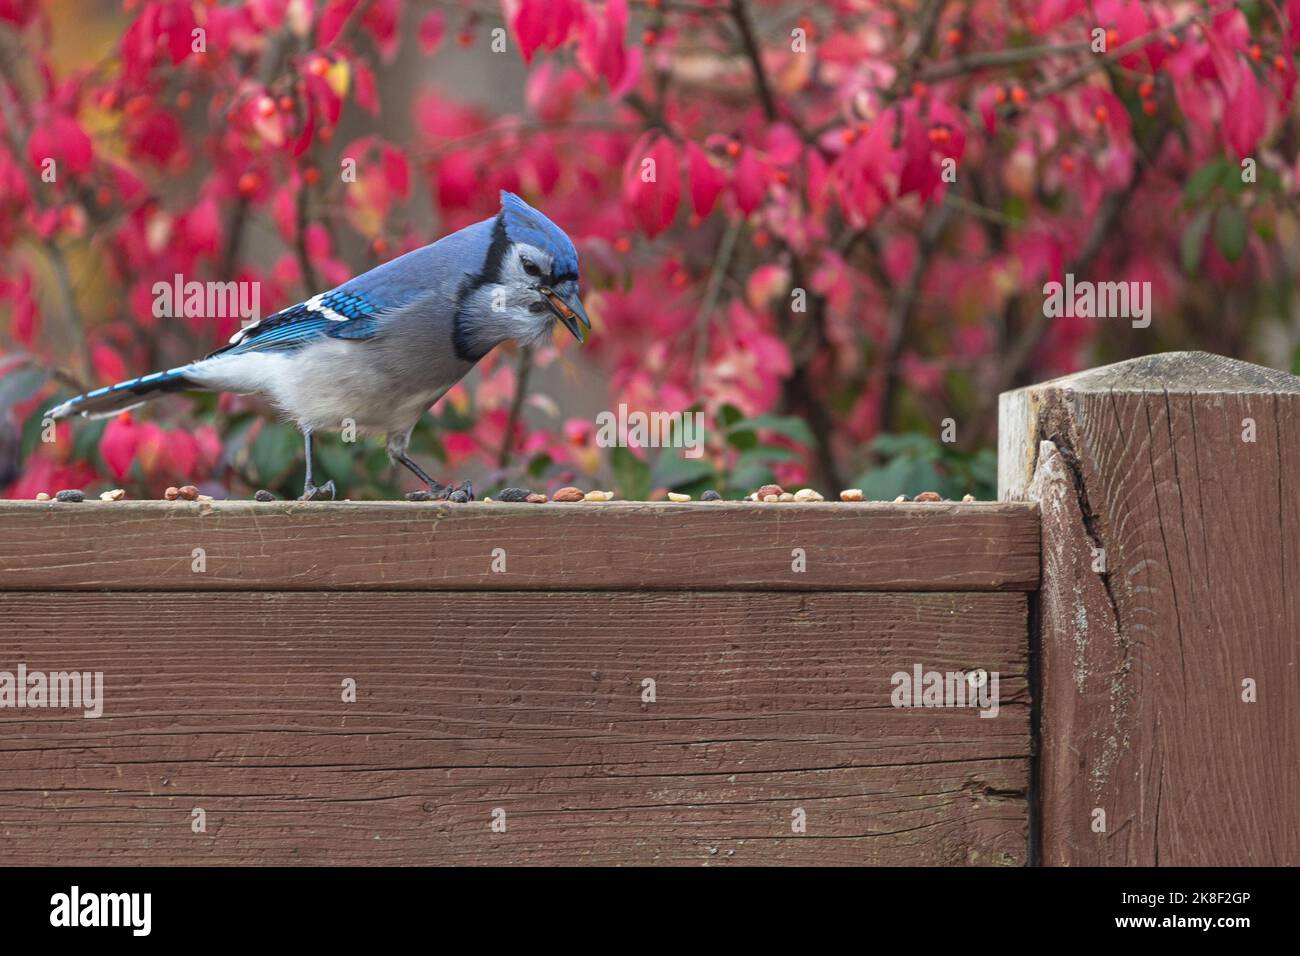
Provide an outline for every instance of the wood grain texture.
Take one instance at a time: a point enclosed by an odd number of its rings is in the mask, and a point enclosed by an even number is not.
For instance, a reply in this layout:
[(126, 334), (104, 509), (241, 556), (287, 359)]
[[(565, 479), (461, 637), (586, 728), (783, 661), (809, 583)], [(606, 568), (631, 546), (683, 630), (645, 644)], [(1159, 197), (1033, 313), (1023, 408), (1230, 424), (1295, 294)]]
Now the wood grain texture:
[[(1300, 863), (1300, 449), (1300, 379), (1203, 353), (1169, 353), (1088, 372), (1003, 396), (1000, 494), (1039, 502), (1043, 521), (1043, 584), (1040, 596), (1041, 834), (1043, 864), (1236, 865)], [(1258, 702), (1243, 701), (1243, 680), (1257, 683)], [(1095, 810), (1106, 811), (1106, 832), (1092, 832)], [(1094, 548), (1105, 550), (1105, 573), (1094, 571)], [(1242, 440), (1247, 418), (1255, 423), (1254, 441)]]
[[(542, 592), (520, 593), (0, 593), (5, 668), (104, 671), (106, 702), (99, 720), (51, 710), (0, 710), (0, 859), (12, 864), (287, 863), (1021, 864), (1027, 847), (1026, 595), (1018, 594)], [(890, 705), (891, 675), (918, 663), (931, 670), (999, 670), (1001, 710), (992, 720), (971, 709), (896, 709)], [(194, 807), (207, 813), (207, 833), (190, 832)], [(341, 681), (357, 680), (357, 702), (341, 701)], [(792, 833), (792, 810), (807, 813), (807, 834)], [(491, 813), (505, 809), (507, 832), (491, 832)], [(642, 701), (644, 678), (656, 680), (656, 702)]]
[[(474, 589), (511, 590), (737, 588), (772, 590), (1031, 590), (1038, 584), (1038, 513), (1027, 504), (703, 504), (588, 503), (539, 505), (406, 503), (88, 502), (81, 504), (5, 502), (0, 503), (0, 589), (275, 590), (358, 589), (401, 590)], [(506, 573), (492, 572), (493, 550), (506, 550)], [(792, 550), (805, 549), (806, 572), (793, 571)], [(206, 571), (191, 571), (195, 548), (205, 551)]]

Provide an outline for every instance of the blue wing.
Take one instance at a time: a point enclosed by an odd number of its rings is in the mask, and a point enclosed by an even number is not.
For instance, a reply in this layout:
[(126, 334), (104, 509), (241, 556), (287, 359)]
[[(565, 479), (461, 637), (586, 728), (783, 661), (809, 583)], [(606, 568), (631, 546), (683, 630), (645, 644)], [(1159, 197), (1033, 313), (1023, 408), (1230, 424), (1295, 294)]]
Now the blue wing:
[(380, 330), (379, 316), (387, 308), (367, 295), (340, 287), (283, 310), (241, 329), (232, 336), (229, 345), (211, 355), (296, 349), (324, 336), (341, 339), (362, 340), (374, 337)]

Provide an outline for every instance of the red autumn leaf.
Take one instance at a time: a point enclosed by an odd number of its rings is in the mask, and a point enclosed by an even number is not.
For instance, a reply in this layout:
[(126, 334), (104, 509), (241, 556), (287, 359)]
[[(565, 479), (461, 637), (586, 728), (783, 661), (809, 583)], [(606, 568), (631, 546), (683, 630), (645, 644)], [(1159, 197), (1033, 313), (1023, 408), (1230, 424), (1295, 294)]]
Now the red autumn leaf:
[(674, 218), (680, 199), (679, 159), (677, 149), (672, 139), (655, 131), (646, 132), (630, 153), (624, 179), (623, 202), (633, 219), (651, 239), (665, 230)]
[(114, 479), (120, 481), (126, 477), (130, 470), (138, 449), (141, 436), (141, 429), (134, 421), (130, 413), (125, 413), (109, 420), (101, 437), (99, 447), (100, 454)]
[(28, 156), (32, 164), (39, 169), (46, 159), (54, 159), (58, 165), (59, 171), (66, 170), (74, 174), (83, 174), (90, 171), (93, 161), (93, 147), (90, 138), (74, 119), (64, 114), (56, 114), (34, 129), (28, 141)]
[(380, 109), (374, 73), (364, 61), (356, 60), (352, 64), (353, 70), (354, 94), (356, 103), (372, 115), (378, 115)]
[(438, 9), (432, 9), (420, 21), (417, 33), (421, 50), (427, 55), (433, 54), (442, 41), (445, 31), (445, 17), (442, 11)]
[(736, 165), (733, 182), (733, 191), (739, 207), (745, 215), (749, 215), (762, 203), (767, 191), (767, 171), (753, 149), (744, 149)]
[(717, 197), (727, 185), (727, 177), (725, 171), (711, 161), (706, 151), (694, 142), (689, 142), (687, 146), (688, 170), (693, 211), (702, 219), (708, 216), (715, 204)]
[(1250, 65), (1240, 63), (1235, 85), (1229, 96), (1223, 119), (1223, 128), (1226, 140), (1239, 159), (1252, 155), (1267, 126), (1266, 99)]
[(403, 152), (398, 148), (390, 144), (385, 144), (382, 149), (382, 166), (385, 182), (389, 190), (404, 199), (409, 196), (410, 188), (410, 174), (407, 160)]

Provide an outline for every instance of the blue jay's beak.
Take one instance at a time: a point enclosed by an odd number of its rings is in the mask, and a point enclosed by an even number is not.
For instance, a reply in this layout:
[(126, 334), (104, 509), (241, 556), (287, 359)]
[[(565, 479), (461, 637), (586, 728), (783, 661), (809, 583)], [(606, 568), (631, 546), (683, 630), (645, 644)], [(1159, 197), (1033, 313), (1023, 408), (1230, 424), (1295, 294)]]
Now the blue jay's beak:
[(583, 305), (575, 290), (564, 296), (549, 287), (543, 287), (541, 291), (552, 311), (580, 343), (585, 341), (579, 321), (590, 331), (591, 323)]

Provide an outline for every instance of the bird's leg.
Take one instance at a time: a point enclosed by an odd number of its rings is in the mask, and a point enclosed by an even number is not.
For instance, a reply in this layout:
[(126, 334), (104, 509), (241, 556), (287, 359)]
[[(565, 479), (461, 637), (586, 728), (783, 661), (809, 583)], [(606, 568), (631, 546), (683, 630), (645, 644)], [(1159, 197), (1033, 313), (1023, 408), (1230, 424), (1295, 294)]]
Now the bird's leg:
[(387, 442), (387, 451), (392, 461), (405, 467), (426, 484), (430, 496), (437, 499), (446, 499), (457, 493), (464, 493), (464, 500), (473, 500), (473, 488), (470, 482), (466, 481), (457, 486), (445, 485), (432, 478), (411, 458), (406, 453), (410, 431), (403, 435), (390, 435)]
[(429, 494), (436, 498), (444, 498), (454, 489), (437, 481), (430, 476), (412, 459), (403, 452), (394, 456), (394, 460), (408, 469), (427, 485)]
[(308, 501), (323, 499), (333, 500), (336, 495), (335, 485), (332, 480), (327, 482), (324, 486), (317, 488), (313, 482), (313, 467), (312, 436), (311, 429), (303, 429), (305, 449), (305, 477), (303, 494), (299, 500)]

